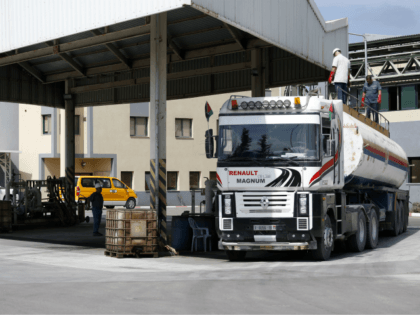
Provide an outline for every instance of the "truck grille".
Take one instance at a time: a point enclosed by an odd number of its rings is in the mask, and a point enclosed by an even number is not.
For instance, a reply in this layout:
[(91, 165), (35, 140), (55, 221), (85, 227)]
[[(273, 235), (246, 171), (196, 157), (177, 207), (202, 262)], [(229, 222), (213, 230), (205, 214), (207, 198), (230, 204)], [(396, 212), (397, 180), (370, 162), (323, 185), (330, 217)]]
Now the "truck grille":
[(237, 215), (237, 217), (264, 217), (268, 214), (272, 217), (293, 217), (295, 192), (245, 192), (243, 193), (236, 193), (235, 196)]
[(297, 218), (297, 229), (298, 231), (303, 230), (308, 230), (308, 218)]
[(223, 218), (222, 221), (222, 229), (225, 230), (233, 230), (233, 228), (232, 219), (230, 218)]

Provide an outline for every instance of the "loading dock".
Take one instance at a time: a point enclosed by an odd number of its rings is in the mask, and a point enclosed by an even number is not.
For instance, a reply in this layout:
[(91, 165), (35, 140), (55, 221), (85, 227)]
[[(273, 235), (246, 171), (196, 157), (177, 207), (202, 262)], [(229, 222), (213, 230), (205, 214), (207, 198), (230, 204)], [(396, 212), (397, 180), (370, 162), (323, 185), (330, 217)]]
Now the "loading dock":
[[(47, 3), (37, 3), (27, 0), (20, 0), (9, 6), (5, 5), (0, 11), (3, 16), (14, 16), (15, 20), (5, 19), (8, 31), (0, 45), (0, 101), (48, 106), (65, 109), (65, 151), (61, 160), (61, 176), (66, 176), (68, 187), (66, 199), (74, 203), (75, 148), (74, 133), (74, 110), (78, 107), (95, 106), (136, 102), (150, 102), (151, 134), (150, 162), (151, 166), (151, 208), (158, 211), (159, 230), (162, 240), (166, 241), (166, 114), (166, 100), (188, 98), (196, 96), (251, 90), (253, 96), (262, 96), (266, 88), (323, 81), (327, 79), (332, 59), (331, 51), (338, 46), (346, 56), (348, 43), (348, 19), (325, 22), (313, 0), (263, 2), (254, 0), (243, 2), (199, 0), (159, 1), (144, 7), (138, 1), (131, 1), (123, 8), (110, 1), (90, 1), (81, 20), (79, 5), (62, 4), (62, 7), (50, 8)], [(37, 13), (47, 22), (43, 24), (36, 18)], [(27, 32), (21, 32), (17, 25), (24, 25)], [(17, 9), (25, 5), (25, 15)]]

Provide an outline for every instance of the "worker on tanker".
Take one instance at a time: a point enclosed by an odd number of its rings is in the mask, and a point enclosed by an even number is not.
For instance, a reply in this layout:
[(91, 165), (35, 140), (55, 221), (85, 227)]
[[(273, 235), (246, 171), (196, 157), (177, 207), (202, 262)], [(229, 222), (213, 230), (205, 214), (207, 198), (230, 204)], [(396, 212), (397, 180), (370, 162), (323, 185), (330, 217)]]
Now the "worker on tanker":
[(93, 236), (100, 236), (104, 235), (98, 232), (101, 221), (102, 215), (102, 211), (104, 203), (103, 197), (101, 193), (102, 191), (102, 186), (99, 182), (95, 184), (96, 191), (88, 198), (92, 206), (92, 210), (94, 221), (94, 225)]
[(366, 116), (370, 119), (371, 113), (372, 111), (373, 120), (378, 124), (378, 115), (379, 107), (381, 103), (381, 86), (379, 82), (372, 80), (372, 75), (366, 75), (366, 81), (363, 87), (362, 106), (367, 105), (366, 112)]
[(347, 101), (347, 93), (350, 86), (350, 61), (346, 57), (341, 54), (341, 49), (337, 48), (333, 50), (333, 55), (334, 57), (332, 65), (332, 70), (329, 77), (328, 82), (331, 85), (334, 79), (334, 83), (338, 98), (342, 100), (345, 105)]

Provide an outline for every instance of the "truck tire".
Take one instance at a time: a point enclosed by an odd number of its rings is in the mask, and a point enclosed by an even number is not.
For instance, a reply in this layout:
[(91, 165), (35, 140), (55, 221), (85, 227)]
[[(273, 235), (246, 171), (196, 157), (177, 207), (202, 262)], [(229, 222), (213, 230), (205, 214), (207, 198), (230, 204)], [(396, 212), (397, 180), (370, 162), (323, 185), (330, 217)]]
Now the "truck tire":
[(401, 220), (401, 214), (399, 209), (397, 209), (394, 214), (394, 221), (392, 223), (393, 228), (392, 233), (391, 231), (392, 236), (398, 236), (400, 233), (400, 229), (401, 223), (400, 218)]
[[(408, 215), (406, 215), (406, 210), (404, 206), (403, 214), (403, 221), (404, 223), (403, 228), (403, 232), (404, 234), (407, 230), (408, 226)], [(404, 203), (402, 204), (404, 205)]]
[(228, 257), (229, 261), (240, 261), (244, 260), (245, 257), (247, 252), (245, 251), (235, 251), (227, 250), (225, 251)]
[(377, 247), (379, 239), (379, 224), (378, 217), (376, 211), (372, 208), (370, 215), (370, 219), (368, 224), (367, 222), (367, 231), (366, 248), (370, 249), (374, 249)]
[(356, 252), (361, 252), (364, 250), (366, 243), (366, 219), (364, 213), (361, 211), (359, 211), (358, 218), (357, 226), (357, 230), (355, 234), (349, 237), (347, 241), (347, 244), (350, 250)]
[(325, 222), (323, 236), (319, 238), (317, 238), (317, 249), (312, 251), (312, 255), (314, 260), (322, 261), (326, 261), (330, 258), (334, 242), (334, 236), (332, 228), (331, 221), (328, 215), (325, 218)]
[(398, 201), (398, 202), (400, 206), (400, 230), (399, 234), (402, 234), (404, 230), (405, 221), (404, 212), (404, 208), (403, 201)]

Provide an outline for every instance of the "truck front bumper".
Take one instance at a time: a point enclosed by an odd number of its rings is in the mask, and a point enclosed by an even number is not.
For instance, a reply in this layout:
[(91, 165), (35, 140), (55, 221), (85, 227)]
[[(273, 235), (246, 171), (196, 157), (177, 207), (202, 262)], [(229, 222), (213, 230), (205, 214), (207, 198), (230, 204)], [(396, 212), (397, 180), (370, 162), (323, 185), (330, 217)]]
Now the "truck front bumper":
[(222, 241), (219, 245), (219, 249), (224, 250), (247, 251), (258, 251), (265, 250), (278, 251), (301, 250), (312, 250), (317, 249), (317, 241), (301, 242), (224, 242)]

